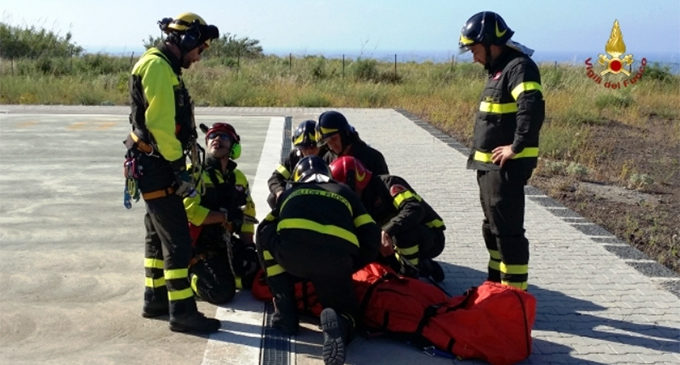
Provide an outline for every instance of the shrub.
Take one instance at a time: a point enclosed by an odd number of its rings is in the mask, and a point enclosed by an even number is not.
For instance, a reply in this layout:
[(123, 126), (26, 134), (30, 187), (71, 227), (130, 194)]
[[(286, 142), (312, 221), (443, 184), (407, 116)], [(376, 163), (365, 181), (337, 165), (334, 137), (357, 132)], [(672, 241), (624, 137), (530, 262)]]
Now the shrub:
[(588, 175), (588, 171), (587, 167), (575, 162), (570, 162), (566, 169), (567, 174), (571, 176), (573, 176), (580, 179), (583, 178)]
[(373, 81), (377, 79), (379, 74), (377, 67), (377, 61), (373, 59), (360, 59), (352, 64), (353, 68), (353, 73), (355, 80), (360, 81)]

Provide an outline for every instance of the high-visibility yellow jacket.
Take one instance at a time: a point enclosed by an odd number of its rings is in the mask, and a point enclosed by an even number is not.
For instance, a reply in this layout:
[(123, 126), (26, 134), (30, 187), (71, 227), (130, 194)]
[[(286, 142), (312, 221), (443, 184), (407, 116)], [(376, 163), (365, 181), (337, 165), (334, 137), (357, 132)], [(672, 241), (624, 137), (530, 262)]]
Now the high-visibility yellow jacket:
[[(211, 210), (220, 210), (227, 211), (228, 216), (238, 233), (254, 233), (254, 223), (243, 218), (243, 216), (256, 217), (255, 205), (250, 194), (249, 186), (246, 176), (236, 168), (237, 164), (230, 160), (226, 171), (222, 173), (218, 161), (209, 158), (200, 176), (197, 171), (194, 177), (197, 182), (197, 194), (193, 197), (188, 197), (183, 200), (189, 222), (200, 227)], [(189, 165), (186, 170), (192, 171)], [(217, 225), (221, 230), (221, 225)]]
[(193, 120), (193, 103), (182, 81), (179, 60), (170, 53), (161, 48), (152, 47), (144, 53), (133, 67), (130, 80), (131, 110), (130, 120), (137, 135), (146, 142), (152, 144), (159, 154), (168, 161), (174, 161), (182, 158), (184, 149), (196, 136), (195, 128)]

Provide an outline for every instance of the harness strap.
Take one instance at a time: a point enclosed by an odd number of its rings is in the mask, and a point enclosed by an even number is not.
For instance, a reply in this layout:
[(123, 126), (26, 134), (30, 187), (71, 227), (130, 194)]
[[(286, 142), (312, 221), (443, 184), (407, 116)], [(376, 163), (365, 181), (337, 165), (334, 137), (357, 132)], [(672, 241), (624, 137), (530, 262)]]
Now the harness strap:
[(142, 193), (142, 196), (145, 201), (166, 197), (175, 193), (175, 188), (171, 187), (161, 189), (145, 193)]
[(131, 130), (130, 135), (131, 140), (132, 138), (133, 144), (138, 150), (147, 154), (152, 154), (154, 150), (152, 146), (141, 139), (132, 131)]

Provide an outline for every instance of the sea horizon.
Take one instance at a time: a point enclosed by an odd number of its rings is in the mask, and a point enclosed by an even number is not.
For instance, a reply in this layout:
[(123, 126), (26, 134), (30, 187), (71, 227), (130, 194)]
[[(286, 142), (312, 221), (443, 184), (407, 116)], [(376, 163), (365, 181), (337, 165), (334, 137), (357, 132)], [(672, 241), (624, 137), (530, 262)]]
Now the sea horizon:
[[(419, 63), (430, 62), (437, 63), (460, 62), (471, 62), (472, 58), (469, 53), (460, 55), (456, 49), (439, 51), (425, 50), (404, 50), (388, 51), (368, 50), (354, 51), (324, 50), (299, 50), (277, 49), (264, 49), (263, 54), (281, 57), (290, 57), (322, 56), (329, 59), (339, 59), (344, 58), (348, 60), (365, 59), (373, 59), (383, 62), (394, 62), (396, 57), (396, 62), (414, 62)], [(536, 50), (532, 57), (534, 61), (540, 64), (552, 63), (574, 65), (583, 65), (588, 58), (595, 61), (600, 54), (605, 52), (593, 51), (544, 51)], [(674, 74), (680, 74), (680, 52), (633, 52), (634, 66), (645, 58), (648, 65), (657, 64), (662, 67), (668, 67), (670, 72)], [(85, 53), (93, 54), (100, 53), (116, 56), (138, 57), (144, 52), (144, 48), (132, 49), (124, 47), (103, 47), (87, 47)]]

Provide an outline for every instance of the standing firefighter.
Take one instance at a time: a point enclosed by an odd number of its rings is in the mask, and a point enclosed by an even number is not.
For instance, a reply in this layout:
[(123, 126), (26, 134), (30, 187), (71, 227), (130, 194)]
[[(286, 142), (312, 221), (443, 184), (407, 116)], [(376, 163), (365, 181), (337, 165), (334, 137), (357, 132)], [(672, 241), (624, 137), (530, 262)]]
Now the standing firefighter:
[(188, 277), (188, 268), (192, 253), (190, 233), (182, 199), (195, 193), (193, 180), (186, 168), (186, 156), (190, 157), (193, 166), (200, 166), (196, 141), (197, 134), (194, 121), (193, 104), (181, 77), (181, 68), (188, 68), (195, 62), (199, 61), (201, 52), (208, 47), (209, 41), (219, 36), (218, 29), (194, 13), (183, 13), (175, 18), (165, 18), (158, 23), (167, 36), (162, 43), (147, 50), (133, 67), (130, 81), (131, 109), (130, 119), (132, 130), (126, 141), (128, 152), (126, 162), (128, 182), (127, 190), (134, 196), (138, 187), (146, 203), (145, 225), (146, 229), (145, 262), (146, 281), (142, 316), (149, 318), (169, 314), (169, 326), (172, 331), (215, 332), (221, 327), (219, 320), (206, 318), (202, 313), (198, 312)]
[(482, 64), (488, 72), (488, 80), (482, 93), (474, 128), (474, 142), (467, 164), (467, 168), (477, 170), (477, 179), (480, 191), (480, 199), (485, 218), (482, 227), (483, 236), (490, 256), (487, 279), (527, 290), (528, 280), (529, 244), (524, 234), (524, 212), (525, 204), (524, 187), (537, 164), (539, 132), (544, 119), (545, 108), (538, 66), (529, 58), (534, 51), (510, 39), (514, 33), (499, 15), (493, 12), (485, 11), (473, 15), (462, 27), (459, 44), (461, 51), (471, 51), (475, 62)]
[(290, 334), (297, 333), (299, 323), (296, 309), (293, 286), (293, 277), (312, 281), (323, 310), (320, 315), (320, 323), (324, 334), (323, 355), (325, 364), (343, 364), (345, 356), (345, 348), (353, 332), (359, 309), (352, 282), (352, 274), (376, 258), (378, 254), (379, 238), (379, 228), (367, 212), (356, 195), (347, 187), (332, 180), (328, 166), (319, 156), (309, 156), (302, 159), (294, 169), (292, 186), (281, 195), (276, 207), (258, 227), (256, 243), (262, 255), (268, 283), (273, 295), (276, 310), (273, 321), (274, 326)]

